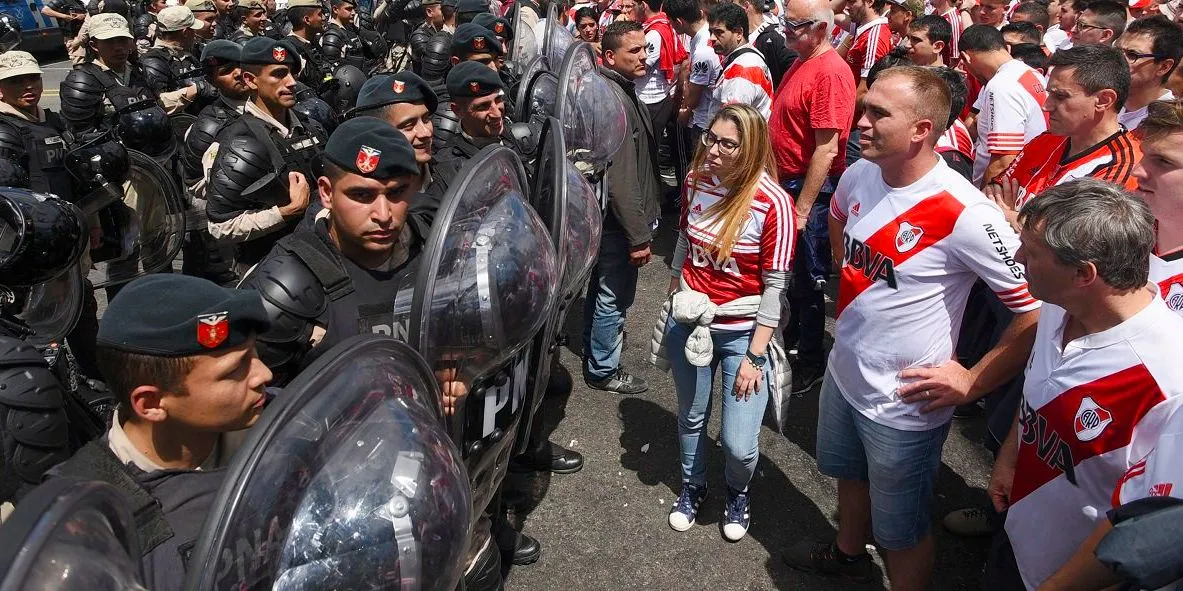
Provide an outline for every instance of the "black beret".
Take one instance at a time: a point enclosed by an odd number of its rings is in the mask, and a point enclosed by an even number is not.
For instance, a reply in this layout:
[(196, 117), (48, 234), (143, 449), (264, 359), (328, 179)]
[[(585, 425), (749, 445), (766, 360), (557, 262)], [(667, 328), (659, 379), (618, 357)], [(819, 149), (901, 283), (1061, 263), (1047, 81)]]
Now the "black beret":
[(492, 53), (499, 56), (504, 54), (504, 50), (500, 42), (492, 31), (474, 23), (466, 23), (458, 27), (453, 35), (451, 52), (453, 56), (465, 56), (476, 53)]
[(402, 71), (395, 74), (387, 75), (378, 75), (366, 81), (360, 89), (354, 113), (358, 113), (396, 103), (424, 103), (430, 112), (434, 112), (438, 105), (438, 97), (427, 82), (417, 75), (409, 71)]
[(300, 70), (301, 64), (300, 58), (296, 50), (286, 40), (277, 40), (263, 36), (255, 36), (247, 40), (244, 44), (241, 51), (241, 64), (259, 64), (266, 65), (285, 64), (291, 67), (293, 75), (297, 74)]
[(168, 273), (148, 275), (132, 281), (110, 302), (102, 319), (97, 336), (97, 344), (127, 352), (166, 357), (189, 356), (237, 347), (246, 342), (251, 335), (266, 332), (271, 325), (260, 295), (255, 291), (224, 288), (208, 280), (185, 275)]
[(459, 0), (440, 0), (441, 6), (448, 7), (456, 8), (458, 4)]
[(446, 80), (446, 85), (451, 98), (473, 98), (486, 96), (504, 90), (504, 85), (498, 73), (494, 71), (487, 65), (478, 62), (466, 61), (454, 66), (448, 74)]
[(213, 60), (217, 60), (236, 63), (241, 60), (242, 46), (236, 42), (225, 39), (215, 39), (206, 44), (201, 52), (200, 59), (202, 63)]
[(459, 0), (456, 4), (456, 12), (462, 14), (486, 12), (490, 12), (490, 3), (486, 0)]
[(420, 171), (413, 148), (402, 132), (386, 121), (374, 117), (362, 116), (347, 120), (336, 128), (326, 143), (324, 154), (327, 159), (348, 172), (370, 178), (385, 179), (406, 175), (418, 175)]
[(472, 23), (486, 28), (498, 36), (503, 37), (508, 40), (513, 40), (513, 30), (508, 20), (490, 13), (481, 13), (473, 19)]

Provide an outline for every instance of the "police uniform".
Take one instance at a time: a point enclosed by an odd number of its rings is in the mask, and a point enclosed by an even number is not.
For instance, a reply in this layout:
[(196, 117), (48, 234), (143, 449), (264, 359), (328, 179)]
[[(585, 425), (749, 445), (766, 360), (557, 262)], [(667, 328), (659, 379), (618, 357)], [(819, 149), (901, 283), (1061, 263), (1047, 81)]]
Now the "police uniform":
[[(197, 86), (197, 94), (191, 102), (182, 95), (182, 99), (187, 103), (183, 110), (195, 114), (218, 97), (217, 90), (205, 80), (204, 74), (198, 59), (192, 52), (192, 48), (187, 48), (174, 41), (157, 38), (151, 49), (143, 53), (139, 60), (148, 88), (155, 93), (183, 90), (190, 86)], [(186, 29), (199, 30), (206, 28), (204, 21), (197, 20), (190, 9), (184, 6), (172, 6), (164, 9), (156, 17), (156, 27), (158, 32), (174, 32)]]
[[(74, 197), (73, 185), (63, 163), (66, 147), (62, 134), (66, 126), (57, 114), (38, 107), (31, 113), (19, 109), (5, 102), (0, 102), (0, 186), (25, 187), (38, 192), (51, 193), (72, 201)], [(23, 75), (42, 74), (35, 57), (24, 51), (10, 51), (0, 55), (0, 80)]]
[[(490, 145), (499, 144), (509, 147), (521, 153), (521, 147), (508, 133), (510, 121), (506, 119), (500, 135), (496, 137), (473, 137), (461, 130), (459, 119), (449, 109), (447, 116), (438, 119), (436, 141), (441, 144), (435, 155), (437, 165), (437, 176), (447, 182), (451, 180), (467, 160), (471, 159), (482, 149)], [(460, 62), (448, 73), (447, 88), (451, 100), (477, 98), (497, 93), (505, 93), (505, 86), (498, 74), (485, 65), (477, 62)], [(441, 138), (438, 133), (440, 127), (451, 128), (445, 137)]]
[[(224, 434), (210, 455), (195, 469), (164, 468), (149, 458), (131, 442), (117, 416), (104, 436), (86, 445), (74, 457), (50, 471), (49, 475), (103, 481), (118, 487), (133, 510), (141, 545), (140, 561), (148, 589), (180, 589), (184, 580), (187, 559), (193, 550), (226, 472), (220, 469), (228, 465), (240, 434)], [(126, 286), (108, 307), (98, 337), (100, 346), (156, 357), (175, 357), (212, 354), (242, 346), (252, 335), (266, 332), (270, 325), (261, 301), (256, 293), (222, 288), (205, 280), (172, 273), (139, 278)]]
[[(251, 101), (244, 106), (244, 114), (220, 132), (206, 154), (212, 161), (206, 192), (206, 211), (211, 233), (215, 238), (235, 241), (237, 258), (240, 268), (249, 266), (261, 260), (275, 242), (295, 228), (300, 218), (284, 219), (278, 208), (288, 203), (288, 172), (295, 171), (304, 175), (312, 192), (310, 203), (315, 203), (317, 168), (314, 164), (327, 134), (317, 122), (302, 119), (296, 112), (288, 110), (283, 121), (278, 121)], [(242, 64), (286, 64), (296, 73), (301, 64), (286, 42), (263, 37), (253, 37), (242, 47)]]
[[(224, 39), (240, 44), (244, 43), (248, 39), (255, 36), (265, 36), (268, 21), (264, 20), (261, 31), (255, 31), (248, 27), (244, 22), (240, 24), (226, 35)], [(236, 9), (244, 13), (256, 10), (267, 10), (261, 0), (240, 0)]]
[[(451, 71), (463, 64), (469, 55), (481, 53), (490, 53), (497, 57), (504, 56), (504, 48), (491, 31), (473, 23), (468, 23), (458, 26), (454, 34), (450, 36), (449, 58), (456, 57), (462, 61), (453, 68), (448, 60), (449, 66), (443, 77), (442, 92), (440, 96), (440, 103), (432, 119), (435, 127), (434, 147), (437, 153), (443, 151), (455, 136), (460, 134), (460, 126), (458, 117), (452, 112), (450, 104), (452, 97)], [(504, 93), (507, 87), (499, 80), (499, 89)], [(429, 43), (429, 48), (436, 43), (437, 39), (433, 38)], [(482, 76), (480, 80), (488, 81), (490, 77)], [(472, 151), (467, 157), (476, 153)], [(491, 72), (487, 66), (481, 65)], [(466, 70), (471, 73), (476, 70)], [(466, 83), (478, 81), (475, 79)]]
[(132, 24), (138, 50), (142, 53), (148, 50), (154, 45), (157, 29), (157, 21), (155, 13), (145, 11), (136, 16)]
[[(287, 34), (285, 39), (298, 54), (301, 66), (299, 81), (318, 91), (325, 85), (326, 80), (332, 73), (326, 62), (315, 37), (307, 39), (299, 36), (294, 31)], [(322, 4), (317, 0), (288, 0), (287, 9), (298, 8), (322, 8)]]
[[(378, 269), (364, 267), (344, 256), (329, 236), (330, 211), (310, 228), (303, 227), (279, 241), (268, 255), (242, 282), (241, 288), (256, 290), (261, 293), (273, 327), (271, 331), (260, 335), (256, 343), (261, 357), (275, 375), (275, 383), (283, 385), (319, 353), (354, 335), (370, 333), (390, 334), (405, 341), (405, 332), (394, 325), (395, 301), (401, 291), (408, 297), (416, 273), (423, 240), (410, 224), (404, 224), (387, 262)], [(413, 149), (401, 132), (385, 121), (371, 117), (356, 117), (340, 125), (326, 144), (324, 157), (348, 174), (383, 180), (399, 177), (417, 177), (420, 173)]]
[[(370, 79), (362, 87), (354, 112), (358, 114), (378, 116), (377, 111), (383, 107), (398, 103), (421, 103), (427, 108), (429, 113), (433, 113), (438, 105), (438, 98), (428, 83), (412, 72), (406, 71), (390, 75), (381, 75)], [(421, 165), (421, 190), (426, 194), (418, 196), (410, 206), (410, 223), (414, 224), (417, 232), (422, 236), (427, 236), (439, 205), (439, 201), (446, 189), (446, 185), (437, 186), (434, 161)]]
[[(412, 69), (416, 74), (423, 75), (422, 66), (423, 58), (427, 43), (435, 34), (441, 31), (428, 21), (424, 21), (415, 28), (410, 35), (408, 41), (408, 48), (410, 52)], [(440, 4), (440, 0), (426, 0), (421, 3), (423, 7)]]
[[(322, 57), (327, 65), (334, 71), (338, 66), (347, 64), (355, 66), (363, 70), (368, 71), (362, 39), (352, 23), (341, 23), (334, 19), (328, 22), (324, 31), (320, 36), (318, 40)], [(352, 0), (334, 0), (334, 5), (345, 3), (352, 4), (356, 9), (356, 2)]]

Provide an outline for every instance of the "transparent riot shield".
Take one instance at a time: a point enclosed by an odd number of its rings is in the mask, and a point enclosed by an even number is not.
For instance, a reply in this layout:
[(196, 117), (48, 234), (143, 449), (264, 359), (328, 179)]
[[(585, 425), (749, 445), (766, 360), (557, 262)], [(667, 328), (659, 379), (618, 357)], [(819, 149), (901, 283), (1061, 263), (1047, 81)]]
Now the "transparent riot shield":
[(406, 345), (383, 335), (359, 335), (337, 344), (295, 378), (271, 404), (239, 450), (214, 503), (189, 564), (186, 588), (191, 591), (255, 589), (424, 590), (452, 591), (459, 580), (468, 537), (471, 503), (468, 480), (460, 455), (443, 427), (439, 386), (422, 359)]
[(539, 126), (554, 113), (557, 100), (559, 81), (556, 74), (550, 71), (546, 66), (548, 59), (541, 55), (532, 63), (525, 76), (521, 80), (519, 84), (514, 120), (521, 123), (526, 123)]
[(24, 340), (36, 346), (44, 346), (60, 342), (75, 326), (82, 313), (84, 292), (82, 273), (79, 266), (75, 265), (56, 277), (33, 286), (19, 300), (20, 308), (16, 315), (34, 332)]
[(507, 60), (523, 66), (532, 62), (541, 52), (540, 44), (534, 32), (533, 24), (528, 22), (530, 18), (526, 11), (521, 8), (520, 4), (516, 3), (511, 11), (513, 12), (511, 25), (514, 33), (514, 38), (508, 49)]
[(586, 283), (595, 260), (602, 231), (602, 216), (593, 188), (568, 158), (562, 126), (555, 118), (549, 118), (543, 129), (538, 162), (531, 195), (535, 209), (548, 228), (561, 268), (558, 302), (546, 325), (532, 343), (530, 362), (531, 372), (526, 391), (526, 413), (518, 433), (516, 447), (521, 452), (528, 441), (531, 428), (549, 381), (552, 365), (563, 343), (566, 314)]
[(140, 570), (140, 550), (133, 517), (120, 491), (105, 483), (59, 478), (43, 484), (30, 492), (0, 529), (0, 591), (117, 591), (145, 591)]
[(545, 324), (554, 307), (560, 276), (554, 248), (545, 225), (528, 202), (524, 169), (517, 155), (507, 148), (490, 145), (465, 164), (445, 196), (425, 245), (415, 287), (409, 323), (409, 343), (421, 354), (446, 388), (466, 390), (448, 421), (453, 440), (461, 447), (472, 483), (474, 516), (484, 510), (504, 477), (523, 408), (529, 369), (529, 344)]
[(182, 246), (185, 229), (185, 199), (177, 179), (153, 157), (135, 150), (128, 150), (130, 166), (123, 188), (123, 198), (89, 216), (91, 235), (90, 259), (94, 265), (89, 277), (96, 288), (119, 284), (169, 267)]
[(576, 41), (573, 35), (559, 21), (555, 4), (548, 6), (546, 26), (544, 36), (542, 53), (547, 56), (551, 64), (561, 64), (569, 49)]
[(604, 170), (613, 154), (618, 150), (628, 130), (628, 124), (625, 107), (611, 86), (614, 83), (599, 73), (593, 48), (585, 42), (579, 42), (566, 56), (559, 74), (559, 84), (553, 116), (562, 122), (569, 157), (584, 174)]

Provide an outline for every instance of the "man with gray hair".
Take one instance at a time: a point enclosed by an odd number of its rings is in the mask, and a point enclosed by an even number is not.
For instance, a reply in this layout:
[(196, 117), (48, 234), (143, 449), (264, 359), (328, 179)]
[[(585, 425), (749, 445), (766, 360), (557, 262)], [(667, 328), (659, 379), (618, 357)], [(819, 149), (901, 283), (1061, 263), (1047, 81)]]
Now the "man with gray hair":
[[(1040, 305), (1028, 291), (1023, 269), (1013, 258), (1019, 240), (996, 206), (936, 154), (935, 145), (947, 126), (951, 109), (950, 91), (944, 79), (926, 67), (902, 66), (882, 71), (864, 97), (864, 113), (858, 122), (863, 158), (845, 171), (830, 202), (829, 234), (835, 261), (841, 268), (834, 343), (819, 395), (816, 455), (819, 472), (838, 479), (839, 526), (835, 541), (795, 546), (784, 555), (793, 568), (870, 582), (872, 565), (864, 546), (870, 533), (882, 550), (893, 591), (928, 590), (936, 546), (929, 527), (932, 493), (954, 407), (973, 401), (1020, 373), (1029, 352)], [(979, 278), (1016, 314), (996, 345), (971, 368), (962, 367), (953, 357), (970, 290)]]
[(1113, 185), (1089, 177), (1052, 187), (1024, 206), (1019, 215), (1022, 245), (1014, 258), (1026, 267), (1031, 295), (1045, 302), (1027, 368), (1022, 400), (1014, 425), (996, 460), (988, 491), (996, 510), (1007, 512), (1005, 528), (995, 539), (984, 578), (998, 589), (1037, 588), (1071, 558), (1104, 518), (1124, 473), (1147, 454), (1175, 398), (1183, 393), (1183, 370), (1176, 355), (1183, 341), (1183, 319), (1171, 311), (1148, 282), (1150, 258), (1155, 242), (1155, 219), (1144, 201)]

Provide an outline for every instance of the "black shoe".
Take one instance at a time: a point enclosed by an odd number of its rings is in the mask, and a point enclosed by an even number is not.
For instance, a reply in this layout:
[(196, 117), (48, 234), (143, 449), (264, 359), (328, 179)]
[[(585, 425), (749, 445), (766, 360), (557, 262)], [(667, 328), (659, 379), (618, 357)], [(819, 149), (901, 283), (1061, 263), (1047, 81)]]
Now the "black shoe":
[(541, 545), (536, 539), (507, 527), (503, 529), (499, 528), (494, 531), (495, 541), (498, 546), (503, 561), (508, 558), (513, 565), (520, 566), (532, 564), (540, 558), (541, 552)]
[(571, 474), (581, 470), (585, 460), (580, 453), (559, 446), (548, 441), (538, 448), (527, 451), (512, 459), (509, 465), (509, 470), (516, 472), (549, 472), (557, 474)]
[(617, 373), (603, 380), (594, 380), (585, 376), (585, 383), (593, 389), (612, 392), (629, 395), (639, 394), (647, 391), (648, 387), (645, 381), (641, 378), (628, 373), (621, 368)]
[(791, 395), (800, 397), (804, 395), (822, 382), (824, 377), (824, 368), (810, 365), (800, 364), (793, 367), (792, 376), (792, 388)]
[(493, 543), (476, 557), (470, 569), (464, 574), (463, 587), (466, 591), (503, 591), (504, 587), (501, 567), (502, 557), (496, 543)]
[(784, 553), (783, 560), (790, 567), (798, 570), (828, 576), (836, 576), (855, 583), (868, 583), (872, 581), (873, 567), (869, 554), (863, 553), (857, 556), (847, 556), (841, 553), (833, 543), (818, 543), (803, 541), (792, 547)]

